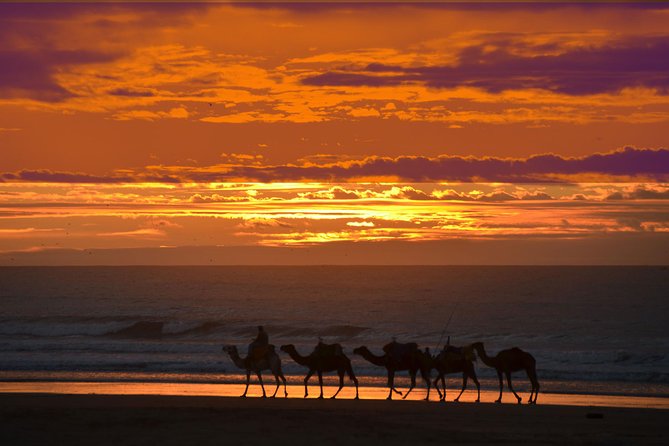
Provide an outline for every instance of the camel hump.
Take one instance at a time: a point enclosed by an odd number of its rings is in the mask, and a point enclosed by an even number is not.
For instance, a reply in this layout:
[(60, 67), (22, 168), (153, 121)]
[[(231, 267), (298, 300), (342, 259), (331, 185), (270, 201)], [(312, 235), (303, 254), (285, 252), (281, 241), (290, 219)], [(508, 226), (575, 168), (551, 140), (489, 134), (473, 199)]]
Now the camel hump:
[(337, 343), (331, 344), (327, 344), (319, 342), (315, 348), (314, 353), (320, 356), (343, 356), (343, 349), (341, 345)]
[(445, 345), (442, 351), (445, 353), (449, 353), (451, 354), (462, 355), (463, 353), (463, 348), (461, 347), (457, 347), (449, 345)]
[(464, 357), (464, 359), (471, 362), (472, 361), (476, 361), (476, 356), (473, 345), (467, 345), (462, 347), (462, 353)]
[(271, 344), (266, 344), (268, 345), (255, 346), (249, 354), (254, 361), (259, 361), (264, 359), (271, 355), (275, 354), (275, 346)]
[(398, 361), (409, 358), (418, 352), (419, 352), (418, 345), (415, 343), (398, 343), (394, 341), (387, 344), (383, 347), (383, 351), (390, 357)]

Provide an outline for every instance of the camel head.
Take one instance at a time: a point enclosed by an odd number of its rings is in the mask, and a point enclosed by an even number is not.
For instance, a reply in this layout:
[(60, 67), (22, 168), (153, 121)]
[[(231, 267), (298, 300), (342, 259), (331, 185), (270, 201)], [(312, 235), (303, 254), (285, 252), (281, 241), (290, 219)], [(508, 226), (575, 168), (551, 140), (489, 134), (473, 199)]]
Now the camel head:
[(355, 348), (353, 351), (353, 353), (357, 355), (361, 355), (365, 353), (364, 352), (368, 350), (366, 346), (362, 346)]
[(292, 344), (285, 344), (280, 347), (280, 350), (286, 352), (286, 353), (290, 353), (290, 351), (294, 351), (296, 350), (294, 345)]
[(222, 350), (222, 351), (226, 353), (231, 354), (237, 353), (237, 349), (236, 346), (232, 345), (223, 345)]

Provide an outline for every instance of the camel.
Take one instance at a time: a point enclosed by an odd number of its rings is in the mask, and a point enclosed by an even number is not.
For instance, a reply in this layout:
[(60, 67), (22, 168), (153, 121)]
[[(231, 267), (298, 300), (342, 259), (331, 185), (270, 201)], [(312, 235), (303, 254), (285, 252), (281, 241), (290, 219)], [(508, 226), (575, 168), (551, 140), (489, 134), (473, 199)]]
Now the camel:
[(394, 376), (397, 371), (408, 371), (411, 379), (411, 386), (407, 392), (403, 397), (404, 400), (416, 385), (416, 375), (419, 370), (422, 377), (426, 384), (427, 390), (427, 395), (425, 401), (429, 400), (429, 396), (431, 385), (430, 379), (431, 365), (431, 361), (429, 357), (419, 350), (415, 343), (405, 344), (401, 344), (394, 342), (384, 346), (384, 354), (380, 356), (375, 355), (364, 345), (353, 350), (354, 354), (360, 355), (369, 362), (375, 365), (386, 368), (388, 375), (388, 382), (389, 392), (387, 400), (391, 400), (393, 392), (402, 395), (402, 392), (394, 388)]
[(501, 403), (502, 399), (503, 383), (502, 373), (506, 376), (509, 388), (515, 396), (519, 405), (522, 399), (515, 391), (512, 386), (511, 377), (511, 373), (516, 371), (525, 370), (532, 386), (528, 404), (536, 404), (536, 401), (540, 386), (537, 378), (536, 367), (536, 361), (532, 355), (518, 348), (513, 348), (500, 351), (495, 357), (489, 357), (486, 353), (484, 346), (482, 342), (478, 342), (471, 345), (485, 365), (496, 369), (499, 380), (500, 390), (499, 396), (495, 403)]
[[(474, 402), (480, 402), (480, 384), (477, 378), (472, 360), (476, 361), (476, 357), (473, 353), (473, 348), (470, 346), (459, 348), (447, 346), (433, 359), (432, 364), (433, 368), (438, 371), (438, 375), (434, 382), (434, 386), (437, 390), (441, 401), (445, 401), (446, 395), (446, 390), (445, 375), (462, 372), (463, 380), (462, 388), (460, 394), (453, 400), (457, 403), (467, 386), (468, 378), (471, 378), (477, 388), (477, 398)], [(441, 380), (443, 391), (443, 395), (439, 388), (439, 380)]]
[(239, 354), (236, 346), (232, 345), (223, 346), (223, 350), (228, 354), (233, 362), (237, 367), (246, 371), (246, 387), (241, 397), (246, 397), (249, 386), (251, 372), (255, 372), (259, 380), (263, 392), (262, 397), (266, 397), (261, 371), (270, 369), (276, 380), (276, 387), (274, 393), (271, 397), (274, 398), (280, 386), (279, 377), (282, 381), (284, 386), (284, 397), (287, 397), (286, 379), (282, 371), (281, 361), (275, 350), (274, 345), (269, 344), (265, 355), (260, 359), (255, 359), (248, 356), (242, 359)]
[(330, 398), (335, 399), (344, 386), (344, 375), (348, 374), (349, 378), (355, 385), (356, 393), (355, 400), (359, 399), (358, 392), (358, 381), (353, 371), (350, 360), (342, 351), (341, 345), (337, 344), (330, 344), (330, 345), (319, 343), (314, 351), (309, 356), (303, 356), (298, 352), (293, 344), (282, 345), (280, 349), (285, 352), (298, 364), (308, 368), (308, 372), (304, 380), (305, 392), (304, 398), (308, 397), (308, 381), (314, 373), (318, 374), (320, 393), (319, 399), (323, 399), (323, 387), (322, 378), (323, 372), (327, 372), (336, 371), (339, 377), (339, 387), (335, 394)]

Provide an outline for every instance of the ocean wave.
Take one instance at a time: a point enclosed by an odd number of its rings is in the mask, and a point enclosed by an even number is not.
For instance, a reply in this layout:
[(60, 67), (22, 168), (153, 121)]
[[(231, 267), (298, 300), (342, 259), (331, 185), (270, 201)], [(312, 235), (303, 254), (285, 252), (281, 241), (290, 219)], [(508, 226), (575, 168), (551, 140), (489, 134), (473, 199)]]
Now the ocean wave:
[[(106, 317), (97, 319), (93, 318), (47, 318), (0, 320), (0, 337), (10, 338), (15, 337), (71, 337), (75, 336), (90, 337), (110, 337), (131, 339), (162, 338), (212, 338), (248, 340), (255, 336), (255, 326), (247, 323), (233, 322), (222, 320), (194, 321), (184, 320), (163, 320), (148, 318), (121, 318), (115, 319)], [(282, 339), (327, 337), (339, 340), (352, 338), (371, 331), (370, 327), (341, 324), (337, 325), (314, 326), (304, 325), (271, 325), (266, 328), (274, 336)]]

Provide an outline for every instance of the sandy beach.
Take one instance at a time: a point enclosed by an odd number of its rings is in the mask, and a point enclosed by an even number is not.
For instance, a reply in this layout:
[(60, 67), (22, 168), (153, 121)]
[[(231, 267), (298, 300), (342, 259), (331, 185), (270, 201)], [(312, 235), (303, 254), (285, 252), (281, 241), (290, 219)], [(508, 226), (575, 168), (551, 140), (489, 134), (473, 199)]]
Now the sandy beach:
[(275, 399), (223, 397), (138, 395), (77, 395), (0, 393), (0, 445), (95, 445), (128, 444), (140, 445), (289, 444), (296, 445), (319, 444), (492, 444), (600, 444), (604, 445), (645, 444), (666, 444), (669, 440), (665, 429), (669, 412), (657, 409), (539, 405), (535, 406), (482, 403), (427, 403), (420, 401), (349, 400)]

